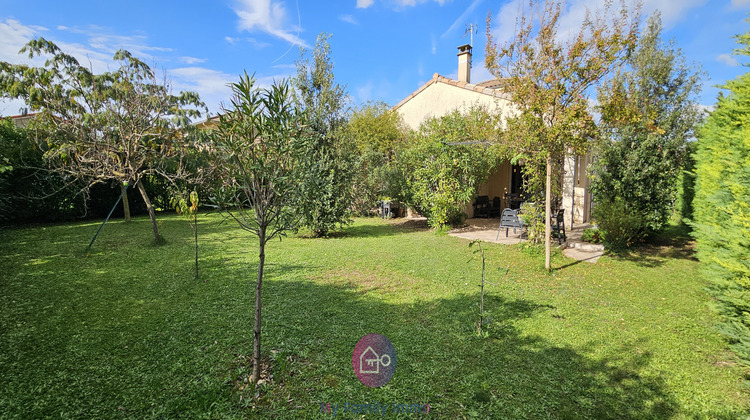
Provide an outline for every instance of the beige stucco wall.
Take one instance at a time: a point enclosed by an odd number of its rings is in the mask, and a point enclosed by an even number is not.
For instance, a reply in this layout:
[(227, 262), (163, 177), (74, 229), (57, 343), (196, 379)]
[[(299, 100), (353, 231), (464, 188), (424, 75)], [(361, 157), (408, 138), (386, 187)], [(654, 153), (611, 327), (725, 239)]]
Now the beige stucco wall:
[(432, 117), (439, 117), (457, 109), (468, 110), (474, 105), (485, 106), (491, 112), (499, 111), (504, 115), (509, 109), (509, 102), (504, 99), (444, 83), (433, 83), (420, 92), (398, 108), (399, 113), (409, 128), (416, 130), (425, 119)]
[[(508, 206), (504, 199), (504, 194), (510, 192), (511, 182), (511, 166), (509, 161), (504, 161), (490, 174), (488, 181), (480, 186), (476, 195), (479, 196), (487, 195), (491, 202), (496, 197), (501, 198), (501, 204), (504, 208)], [(473, 210), (473, 199), (472, 202), (468, 204), (464, 212), (470, 217), (474, 217)]]

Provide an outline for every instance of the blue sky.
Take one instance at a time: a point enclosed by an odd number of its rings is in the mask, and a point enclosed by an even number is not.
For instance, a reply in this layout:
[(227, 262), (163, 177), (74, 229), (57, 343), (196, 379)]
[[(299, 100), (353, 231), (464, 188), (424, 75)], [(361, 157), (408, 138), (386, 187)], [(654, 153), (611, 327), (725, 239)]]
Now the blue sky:
[[(219, 109), (219, 103), (229, 97), (228, 83), (235, 80), (243, 70), (254, 73), (261, 84), (293, 75), (300, 46), (311, 48), (320, 32), (329, 32), (336, 80), (345, 87), (354, 105), (370, 100), (381, 100), (393, 105), (431, 78), (434, 73), (454, 78), (457, 71), (456, 47), (469, 41), (464, 35), (468, 24), (475, 23), (473, 82), (484, 81), (491, 76), (483, 67), (486, 16), (491, 13), (495, 22), (493, 30), (500, 40), (511, 36), (518, 0), (357, 0), (335, 1), (284, 0), (150, 1), (1, 1), (0, 8), (0, 60), (14, 62), (29, 61), (16, 53), (29, 39), (43, 35), (98, 71), (112, 68), (111, 57), (118, 48), (126, 48), (160, 70), (165, 70), (177, 89), (198, 91), (214, 115)], [(689, 62), (699, 64), (706, 73), (700, 103), (709, 107), (714, 103), (718, 90), (714, 86), (744, 73), (743, 59), (731, 55), (735, 43), (732, 36), (747, 31), (750, 26), (745, 20), (750, 12), (750, 0), (644, 0), (644, 12), (661, 11), (667, 39), (674, 38)], [(569, 0), (562, 21), (563, 27), (575, 27), (587, 7), (595, 7), (604, 0)], [(22, 104), (15, 101), (0, 101), (0, 115), (17, 115)]]

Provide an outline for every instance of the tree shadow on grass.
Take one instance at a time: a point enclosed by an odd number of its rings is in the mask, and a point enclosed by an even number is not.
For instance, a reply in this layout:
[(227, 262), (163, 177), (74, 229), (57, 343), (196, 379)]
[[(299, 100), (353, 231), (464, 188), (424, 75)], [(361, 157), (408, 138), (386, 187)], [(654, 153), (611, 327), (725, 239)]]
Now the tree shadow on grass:
[[(616, 418), (621, 419), (668, 418), (679, 413), (680, 409), (660, 376), (644, 373), (652, 355), (629, 348), (620, 349), (616, 358), (593, 358), (581, 350), (557, 345), (543, 337), (528, 334), (517, 325), (520, 320), (536, 317), (564, 326), (564, 317), (557, 314), (554, 307), (542, 302), (499, 296), (485, 296), (485, 307), (491, 314), (488, 339), (475, 334), (478, 295), (461, 295), (451, 299), (417, 300), (397, 305), (348, 285), (325, 285), (304, 280), (292, 281), (279, 280), (268, 283), (265, 290), (265, 351), (300, 353), (304, 362), (294, 363), (279, 374), (285, 386), (271, 389), (261, 406), (275, 415), (286, 413), (314, 416), (322, 403), (430, 403), (432, 414), (442, 417), (529, 418)], [(383, 333), (394, 344), (398, 357), (396, 374), (388, 385), (374, 390), (361, 385), (352, 372), (351, 356), (355, 343), (367, 333)], [(282, 404), (282, 396), (294, 399), (294, 404)]]

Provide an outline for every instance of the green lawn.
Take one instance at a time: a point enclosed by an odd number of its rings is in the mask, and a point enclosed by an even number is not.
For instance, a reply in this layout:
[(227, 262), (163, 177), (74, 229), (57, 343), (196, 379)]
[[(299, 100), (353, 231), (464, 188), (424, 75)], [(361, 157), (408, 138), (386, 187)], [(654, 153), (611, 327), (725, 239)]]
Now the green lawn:
[[(429, 418), (736, 418), (746, 414), (750, 401), (745, 383), (747, 372), (724, 347), (698, 271), (698, 264), (688, 248), (644, 248), (626, 257), (602, 257), (597, 264), (580, 263), (555, 254), (551, 276), (543, 271), (543, 255), (520, 247), (486, 244), (489, 276), (484, 305), (491, 315), (488, 337), (478, 337), (473, 326), (478, 315), (480, 260), (469, 260), (468, 241), (378, 220), (361, 219), (334, 239), (311, 239), (301, 235), (269, 243), (263, 301), (263, 353), (269, 365), (258, 401), (243, 384), (252, 352), (252, 324), (257, 241), (230, 223), (219, 225), (219, 216), (204, 217), (200, 229), (201, 281), (193, 280), (192, 231), (183, 219), (170, 215), (159, 216), (167, 245), (153, 247), (148, 218), (108, 223), (89, 255), (84, 249), (99, 226), (94, 222), (0, 230), (0, 418), (142, 418), (331, 417), (320, 412), (321, 403), (339, 404), (338, 418), (362, 417), (342, 410), (345, 403), (430, 404)], [(391, 381), (382, 388), (366, 388), (353, 375), (351, 359), (355, 343), (368, 332), (386, 335), (397, 349), (397, 368)], [(511, 267), (506, 279), (499, 269)]]

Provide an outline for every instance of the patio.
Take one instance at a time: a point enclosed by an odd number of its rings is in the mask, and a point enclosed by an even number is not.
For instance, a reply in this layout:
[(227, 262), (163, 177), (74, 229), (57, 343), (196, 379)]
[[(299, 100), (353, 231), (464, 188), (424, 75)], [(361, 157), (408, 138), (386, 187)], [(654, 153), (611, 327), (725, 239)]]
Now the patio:
[[(521, 234), (521, 230), (517, 228), (514, 234), (512, 227), (508, 232), (507, 238), (505, 228), (503, 228), (498, 236), (498, 228), (500, 224), (500, 219), (484, 218), (472, 218), (466, 220), (466, 226), (454, 229), (448, 232), (449, 235), (470, 240), (479, 240), (487, 242), (505, 244), (507, 245), (516, 244), (526, 240), (520, 238)], [(562, 245), (564, 254), (568, 257), (583, 261), (595, 263), (603, 253), (603, 246), (594, 244), (591, 244), (581, 241), (582, 232), (591, 225), (587, 223), (582, 224), (576, 224), (571, 228), (566, 227), (566, 232), (567, 240)], [(552, 244), (557, 246), (556, 241)]]

